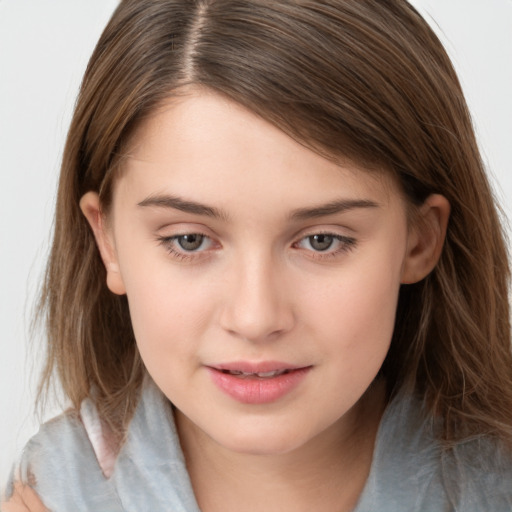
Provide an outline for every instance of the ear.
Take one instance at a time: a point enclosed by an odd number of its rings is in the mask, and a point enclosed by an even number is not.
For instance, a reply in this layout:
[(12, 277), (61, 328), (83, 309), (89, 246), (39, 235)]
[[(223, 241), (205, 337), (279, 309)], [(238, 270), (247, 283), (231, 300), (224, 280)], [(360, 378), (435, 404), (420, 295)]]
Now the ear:
[(96, 192), (88, 192), (80, 199), (80, 207), (82, 212), (91, 226), (101, 257), (107, 272), (107, 286), (115, 294), (122, 295), (126, 293), (124, 283), (119, 268), (113, 237), (111, 232), (106, 225), (104, 217), (101, 211), (99, 196)]
[(435, 267), (440, 257), (445, 239), (450, 212), (450, 204), (444, 196), (437, 194), (433, 194), (428, 197), (420, 208), (409, 231), (407, 246), (407, 251), (403, 266), (401, 283), (408, 284), (419, 282), (429, 274)]

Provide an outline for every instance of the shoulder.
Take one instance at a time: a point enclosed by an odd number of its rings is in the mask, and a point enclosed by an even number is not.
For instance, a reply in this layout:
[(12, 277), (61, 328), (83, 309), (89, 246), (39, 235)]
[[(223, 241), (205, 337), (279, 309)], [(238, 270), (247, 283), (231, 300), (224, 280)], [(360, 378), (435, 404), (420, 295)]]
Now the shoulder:
[(459, 443), (445, 453), (442, 460), (443, 481), (446, 491), (454, 502), (458, 503), (461, 510), (475, 511), (479, 510), (500, 511), (512, 511), (512, 452), (500, 442), (492, 438), (482, 437)]
[(23, 482), (35, 483), (36, 475), (40, 466), (44, 465), (45, 472), (65, 468), (70, 465), (77, 452), (87, 452), (87, 437), (78, 413), (72, 412), (67, 412), (41, 425), (38, 432), (27, 443), (23, 451), (18, 470), (18, 475)]
[(41, 425), (37, 434), (30, 439), (23, 451), (20, 467), (20, 474), (25, 481), (34, 480), (36, 474), (40, 474), (43, 466), (45, 472), (50, 471), (57, 472), (73, 466), (77, 467), (77, 462), (89, 464), (95, 457), (86, 431), (80, 417), (79, 412), (69, 411)]
[(8, 502), (2, 506), (8, 510), (46, 510), (42, 508), (19, 508), (24, 503), (28, 503), (27, 499), (34, 500), (38, 497), (40, 507), (45, 506), (50, 510), (77, 510), (99, 497), (103, 504), (115, 499), (100, 468), (92, 445), (79, 413), (73, 411), (69, 411), (41, 425), (38, 432), (29, 441), (24, 448), (16, 468), (13, 472), (6, 494), (10, 497)]
[(448, 510), (468, 512), (510, 512), (512, 508), (512, 456), (500, 444), (489, 438), (475, 439), (458, 444), (450, 449), (445, 449), (437, 439), (436, 432), (439, 425), (431, 419), (420, 401), (408, 395), (399, 395), (389, 405), (383, 417), (377, 438), (372, 466), (367, 484), (356, 512), (378, 509), (382, 512), (436, 512), (440, 510)]
[[(110, 475), (104, 472), (100, 463), (101, 455), (101, 432), (97, 430), (99, 417), (93, 404), (89, 401), (82, 405), (80, 413), (66, 413), (42, 425), (39, 431), (25, 447), (18, 470), (13, 479), (18, 485), (29, 487), (38, 495), (48, 510), (107, 510), (114, 512), (125, 510), (172, 510), (176, 512), (198, 511), (175, 426), (171, 404), (149, 380), (143, 387), (140, 401), (127, 430), (125, 442), (113, 459)], [(11, 495), (14, 487), (11, 483)], [(17, 509), (6, 509), (13, 512)]]
[(7, 501), (2, 504), (2, 510), (9, 511), (42, 511), (47, 510), (39, 497), (44, 495), (44, 488), (55, 485), (61, 476), (69, 472), (74, 465), (73, 459), (77, 451), (81, 451), (87, 442), (78, 414), (71, 412), (67, 412), (40, 426), (38, 433), (33, 436), (25, 446), (17, 465), (13, 471), (5, 492)]

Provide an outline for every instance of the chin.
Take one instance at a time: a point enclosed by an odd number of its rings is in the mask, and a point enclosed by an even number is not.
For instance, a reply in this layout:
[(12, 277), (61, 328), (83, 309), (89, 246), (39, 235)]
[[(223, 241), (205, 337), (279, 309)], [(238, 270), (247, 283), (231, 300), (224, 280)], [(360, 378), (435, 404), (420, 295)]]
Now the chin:
[(308, 438), (297, 433), (293, 433), (288, 430), (279, 432), (277, 426), (270, 426), (270, 429), (260, 428), (255, 428), (252, 432), (248, 429), (241, 429), (234, 432), (230, 430), (223, 432), (222, 436), (217, 437), (216, 441), (229, 451), (240, 454), (259, 456), (283, 455), (291, 452), (307, 443)]

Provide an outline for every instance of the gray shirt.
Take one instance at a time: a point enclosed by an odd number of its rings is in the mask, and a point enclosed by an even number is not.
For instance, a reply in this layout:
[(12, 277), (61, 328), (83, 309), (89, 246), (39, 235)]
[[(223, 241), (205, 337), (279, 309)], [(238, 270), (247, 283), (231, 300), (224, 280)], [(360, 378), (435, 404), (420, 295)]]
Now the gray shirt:
[[(103, 474), (84, 426), (78, 415), (65, 414), (45, 424), (24, 449), (17, 476), (34, 488), (46, 506), (53, 512), (86, 511), (104, 512), (145, 511), (200, 512), (194, 495), (176, 430), (170, 403), (153, 384), (147, 383), (128, 431), (127, 439), (116, 461), (112, 474), (107, 479)], [(477, 439), (461, 443), (449, 451), (443, 449), (433, 434), (433, 423), (428, 420), (418, 400), (399, 394), (387, 407), (380, 425), (369, 477), (354, 512), (512, 512), (512, 458), (489, 439)]]

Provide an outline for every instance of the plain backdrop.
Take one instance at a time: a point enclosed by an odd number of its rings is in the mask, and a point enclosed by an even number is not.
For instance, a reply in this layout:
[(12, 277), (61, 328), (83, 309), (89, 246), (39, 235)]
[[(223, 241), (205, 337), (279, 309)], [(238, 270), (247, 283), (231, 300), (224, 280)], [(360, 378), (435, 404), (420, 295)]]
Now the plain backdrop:
[[(33, 305), (48, 250), (58, 170), (64, 142), (81, 76), (95, 44), (117, 2), (112, 0), (0, 0), (0, 349), (0, 487), (5, 482), (9, 469), (28, 437), (37, 431), (37, 419), (33, 412), (34, 383), (42, 356), (37, 332), (31, 346), (29, 328)], [(498, 196), (508, 216), (512, 214), (512, 0), (413, 0), (413, 4), (420, 9), (442, 39), (458, 70), (474, 120), (480, 145)], [(51, 407), (46, 416), (57, 413)]]

